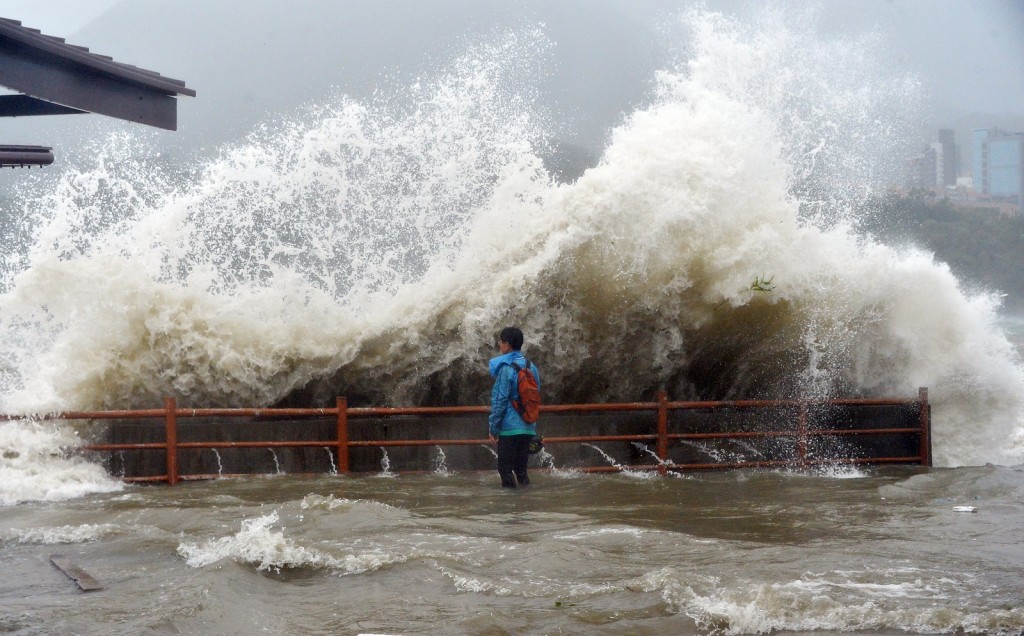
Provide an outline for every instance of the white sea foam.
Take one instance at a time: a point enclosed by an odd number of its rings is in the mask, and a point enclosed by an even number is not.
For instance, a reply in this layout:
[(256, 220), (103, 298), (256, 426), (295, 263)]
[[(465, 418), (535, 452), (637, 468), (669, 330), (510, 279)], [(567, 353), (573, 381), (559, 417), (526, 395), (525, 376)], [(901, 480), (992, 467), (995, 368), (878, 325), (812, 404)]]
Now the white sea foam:
[(818, 472), (823, 476), (839, 479), (862, 479), (870, 476), (870, 473), (861, 468), (855, 466), (845, 465), (833, 465), (824, 467)]
[(6, 535), (20, 543), (43, 544), (70, 544), (96, 541), (121, 531), (118, 526), (110, 524), (81, 524), (83, 525), (21, 528), (12, 528), (0, 532), (0, 537)]
[(622, 536), (639, 539), (647, 532), (639, 528), (611, 527), (592, 529), (569, 533), (560, 533), (556, 534), (551, 538), (562, 540), (579, 540), (611, 536)]
[(628, 588), (638, 591), (659, 591), (671, 610), (689, 616), (702, 628), (726, 634), (769, 633), (779, 631), (827, 631), (898, 630), (927, 633), (1018, 631), (1024, 624), (1024, 612), (1018, 608), (992, 609), (987, 610), (964, 608), (955, 593), (957, 582), (949, 579), (930, 581), (915, 579), (885, 584), (864, 582), (823, 580), (816, 577), (781, 583), (745, 583), (728, 587), (715, 578), (664, 568), (647, 574)]
[(334, 501), (329, 497), (320, 497), (310, 503), (311, 495), (304, 498), (300, 509), (306, 511), (321, 509), (334, 512), (348, 506), (354, 509), (341, 512), (356, 517), (349, 529), (361, 528), (374, 536), (316, 538), (303, 535), (299, 530), (292, 533), (282, 522), (278, 511), (243, 521), (238, 532), (229, 535), (196, 542), (183, 540), (176, 551), (190, 567), (210, 566), (226, 559), (253, 565), (259, 571), (280, 571), (290, 569), (316, 569), (344, 575), (360, 574), (407, 562), (438, 559), (457, 560), (466, 557), (453, 548), (465, 538), (449, 535), (411, 533), (398, 545), (378, 542), (373, 538), (382, 523), (386, 524), (389, 520), (364, 515), (368, 511), (387, 511), (405, 514), (404, 510), (381, 504), (359, 500)]
[(279, 515), (276, 511), (267, 515), (243, 521), (239, 533), (198, 543), (182, 542), (176, 551), (191, 567), (204, 567), (225, 559), (231, 559), (255, 565), (258, 571), (278, 571), (291, 568), (311, 568), (324, 569), (346, 574), (358, 574), (409, 560), (410, 554), (378, 548), (368, 549), (358, 553), (338, 554), (328, 550), (304, 546), (285, 536), (285, 528), (277, 529), (272, 527), (280, 521)]
[(94, 492), (113, 492), (123, 489), (123, 484), (110, 478), (100, 465), (91, 463), (80, 457), (68, 456), (66, 450), (79, 446), (82, 442), (71, 428), (61, 424), (26, 421), (0, 422), (0, 505), (10, 505), (27, 501), (63, 501)]
[(332, 511), (340, 508), (349, 509), (356, 509), (404, 513), (408, 511), (385, 503), (371, 500), (341, 498), (337, 498), (333, 495), (326, 496), (313, 493), (305, 496), (300, 503), (300, 510), (312, 510), (320, 508)]
[[(999, 321), (997, 294), (971, 292), (926, 251), (886, 246), (856, 234), (849, 223), (850, 201), (894, 176), (918, 93), (915, 82), (889, 70), (879, 35), (853, 40), (818, 40), (809, 19), (770, 12), (746, 24), (700, 9), (685, 15), (689, 57), (657, 74), (652, 100), (613, 131), (599, 163), (573, 184), (555, 184), (538, 155), (546, 133), (529, 84), (550, 46), (538, 32), (513, 33), (466, 55), (440, 77), (422, 80), (391, 98), (362, 104), (345, 97), (259, 131), (186, 179), (150, 165), (130, 139), (113, 139), (92, 166), (68, 172), (51, 191), (29, 193), (25, 216), (35, 222), (32, 244), (7, 260), (0, 323), (6, 337), (0, 373), (3, 410), (153, 406), (166, 394), (199, 406), (270, 404), (300, 389), (317, 399), (354, 392), (380, 404), (477, 403), (487, 395), (485, 363), (496, 326), (517, 321), (543, 371), (550, 401), (630, 400), (663, 386), (677, 399), (839, 394), (914, 395), (922, 385), (931, 389), (934, 451), (938, 464), (1018, 463), (1024, 450), (1020, 418), (1024, 373)], [(4, 502), (56, 498), (113, 487), (99, 472), (70, 459), (66, 471), (41, 471), (5, 456), (0, 461)], [(759, 275), (772, 278), (770, 292), (750, 289)], [(588, 361), (624, 350), (612, 366)]]
[(332, 511), (338, 508), (351, 507), (354, 501), (346, 498), (336, 498), (332, 495), (325, 496), (317, 494), (308, 494), (300, 501), (300, 510), (308, 510), (322, 508)]
[(439, 571), (450, 580), (458, 591), (485, 594), (492, 594), (496, 596), (515, 596), (529, 598), (541, 598), (555, 596), (566, 598), (579, 598), (609, 593), (618, 589), (614, 583), (594, 584), (553, 580), (531, 574), (520, 578), (505, 576), (497, 580), (486, 580), (480, 577), (461, 574), (443, 566), (439, 566)]
[(503, 585), (481, 580), (473, 577), (463, 575), (452, 571), (446, 568), (439, 568), (443, 575), (452, 581), (457, 590), (462, 592), (483, 593), (492, 593), (498, 596), (508, 596), (512, 594), (512, 589)]
[(870, 476), (870, 472), (863, 468), (854, 465), (834, 464), (825, 464), (811, 467), (805, 470), (788, 470), (787, 473), (796, 476), (821, 477), (837, 479), (862, 479)]

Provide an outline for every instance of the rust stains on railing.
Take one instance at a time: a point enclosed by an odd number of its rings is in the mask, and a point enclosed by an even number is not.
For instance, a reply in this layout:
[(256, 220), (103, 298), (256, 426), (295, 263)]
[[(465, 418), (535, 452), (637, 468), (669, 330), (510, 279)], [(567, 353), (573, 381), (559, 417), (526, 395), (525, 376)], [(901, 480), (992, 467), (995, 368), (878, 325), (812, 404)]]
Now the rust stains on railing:
[(166, 452), (167, 478), (169, 485), (174, 485), (178, 482), (177, 457), (177, 413), (176, 400), (172, 397), (166, 397), (165, 402)]
[[(557, 414), (655, 411), (656, 419), (652, 433), (597, 435), (545, 436), (545, 445), (597, 442), (654, 442), (656, 465), (583, 467), (583, 472), (610, 472), (622, 470), (656, 470), (663, 475), (670, 471), (734, 468), (766, 468), (798, 465), (914, 463), (931, 466), (930, 413), (927, 389), (921, 388), (917, 398), (801, 400), (752, 400), (684, 402), (669, 400), (665, 391), (658, 392), (656, 402), (545, 405), (540, 408), (543, 413)], [(164, 450), (166, 457), (166, 475), (127, 477), (125, 481), (177, 483), (181, 480), (206, 479), (225, 475), (179, 474), (178, 454), (182, 449), (301, 448), (321, 447), (334, 450), (339, 475), (351, 472), (349, 452), (354, 448), (377, 448), (431, 446), (486, 445), (490, 441), (484, 438), (368, 440), (350, 439), (350, 420), (354, 418), (427, 417), (487, 414), (490, 409), (481, 406), (425, 407), (349, 407), (345, 397), (337, 397), (335, 408), (179, 408), (174, 397), (164, 399), (164, 408), (120, 411), (73, 411), (36, 416), (0, 414), (0, 421), (25, 420), (86, 420), (163, 419), (165, 431), (165, 442), (90, 444), (81, 449), (93, 451)], [(275, 419), (335, 419), (336, 438), (325, 440), (211, 441), (185, 442), (178, 441), (178, 419), (209, 417)], [(674, 464), (669, 460), (670, 441), (678, 440), (748, 439), (753, 438), (793, 438), (796, 451), (796, 459)], [(793, 428), (788, 430), (670, 433), (669, 411), (676, 410), (736, 411), (783, 408), (795, 410)], [(877, 428), (810, 428), (807, 410), (813, 406), (900, 406), (915, 405), (918, 411), (917, 426)], [(892, 457), (815, 458), (810, 456), (808, 443), (814, 437), (866, 436), (870, 435), (918, 435), (919, 443), (916, 455)]]
[(343, 474), (349, 473), (349, 449), (350, 445), (347, 420), (348, 410), (346, 397), (338, 397), (336, 401), (337, 443), (338, 471)]
[(920, 406), (919, 413), (920, 444), (919, 455), (923, 458), (927, 457), (927, 464), (931, 466), (931, 460), (930, 411), (930, 405), (928, 401), (928, 389), (924, 387), (919, 388), (918, 402)]

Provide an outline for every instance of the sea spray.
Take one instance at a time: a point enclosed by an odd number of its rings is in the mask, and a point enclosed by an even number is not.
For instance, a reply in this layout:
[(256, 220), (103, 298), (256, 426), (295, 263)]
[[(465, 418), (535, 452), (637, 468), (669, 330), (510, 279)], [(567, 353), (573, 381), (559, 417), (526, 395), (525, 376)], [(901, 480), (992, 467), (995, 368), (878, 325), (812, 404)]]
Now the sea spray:
[(677, 472), (670, 470), (674, 466), (674, 462), (670, 459), (662, 459), (645, 444), (638, 442), (632, 442), (631, 445), (641, 452), (645, 453), (655, 460), (658, 465), (667, 469), (669, 469), (665, 474), (675, 477), (683, 477)]
[(68, 454), (64, 450), (78, 446), (83, 442), (68, 424), (58, 422), (8, 421), (0, 423), (0, 505), (11, 505), (27, 501), (63, 501), (94, 492), (115, 492), (124, 488), (123, 484), (109, 477), (100, 463), (92, 463), (80, 456)]
[[(1020, 462), (1022, 368), (998, 322), (998, 297), (966, 292), (947, 267), (920, 250), (886, 246), (855, 233), (847, 221), (850, 199), (893, 174), (917, 95), (914, 82), (888, 70), (878, 36), (835, 41), (818, 38), (805, 17), (774, 13), (745, 23), (699, 9), (683, 16), (689, 55), (656, 75), (650, 101), (613, 130), (599, 163), (571, 185), (555, 183), (539, 159), (546, 133), (528, 78), (548, 44), (529, 29), (471, 51), (445, 71), (405, 89), (404, 100), (360, 103), (344, 96), (256, 132), (192, 174), (171, 174), (151, 165), (129, 139), (113, 138), (92, 167), (68, 171), (50, 191), (27, 193), (26, 216), (34, 225), (32, 245), (6, 261), (0, 323), (7, 335), (0, 372), (3, 410), (151, 407), (167, 394), (197, 406), (326, 403), (343, 394), (374, 404), (470, 404), (485, 401), (490, 383), (484, 371), (496, 328), (514, 321), (526, 330), (528, 354), (544, 369), (547, 401), (639, 400), (664, 387), (673, 398), (915, 395), (921, 385), (931, 390), (934, 456), (940, 464)], [(111, 487), (86, 477), (86, 490)]]
[(408, 560), (409, 556), (398, 551), (391, 553), (376, 549), (371, 549), (364, 552), (340, 553), (331, 545), (305, 545), (300, 541), (285, 535), (289, 529), (283, 525), (278, 510), (269, 514), (241, 521), (240, 531), (230, 535), (198, 542), (182, 542), (177, 549), (177, 553), (190, 567), (204, 567), (226, 559), (230, 559), (255, 566), (257, 571), (281, 572), (282, 570), (303, 568), (332, 570), (344, 574), (356, 574), (377, 569)]
[(629, 477), (641, 479), (649, 479), (657, 476), (656, 471), (643, 471), (635, 470), (621, 464), (598, 446), (586, 443), (580, 445), (596, 450), (604, 460), (612, 467), (617, 469), (620, 473)]
[(547, 449), (543, 448), (537, 453), (538, 461), (542, 468), (546, 468), (552, 476), (563, 478), (576, 478), (583, 474), (581, 470), (573, 468), (560, 468), (556, 465), (555, 458)]
[[(4, 404), (15, 409), (143, 406), (169, 393), (207, 404), (269, 403), (350, 362), (355, 369), (331, 380), (365, 392), (361, 376), (397, 362), (389, 349), (406, 307), (394, 297), (398, 289), (422, 282), (427, 270), (455, 259), (479, 209), (494, 205), (497, 190), (514, 199), (524, 194), (517, 181), (548, 180), (532, 147), (543, 144), (541, 129), (533, 122), (532, 95), (519, 80), (544, 46), (532, 32), (510, 35), (454, 63), (450, 73), (367, 105), (342, 96), (297, 118), (254, 133), (247, 141), (229, 149), (184, 183), (151, 177), (121, 139), (111, 141), (91, 169), (68, 173), (36, 202), (24, 202), (39, 228), (23, 267), (5, 272), (11, 293), (0, 304), (0, 321), (23, 330), (23, 345), (13, 357)], [(422, 373), (447, 367), (455, 350), (439, 358), (410, 360), (408, 368), (393, 371), (401, 383), (419, 384)], [(438, 308), (434, 304), (406, 316), (416, 324)], [(403, 399), (389, 385), (386, 399)], [(474, 345), (483, 341), (483, 324)]]
[(393, 478), (397, 476), (396, 473), (391, 471), (390, 459), (385, 448), (381, 448), (382, 453), (381, 464), (381, 471), (377, 475), (378, 477)]
[(435, 446), (436, 453), (433, 462), (433, 473), (440, 476), (447, 477), (451, 476), (452, 474), (447, 465), (447, 458), (442, 447), (440, 446)]
[(324, 451), (325, 450), (328, 455), (330, 463), (331, 468), (329, 474), (334, 475), (339, 475), (337, 466), (332, 449), (325, 447)]

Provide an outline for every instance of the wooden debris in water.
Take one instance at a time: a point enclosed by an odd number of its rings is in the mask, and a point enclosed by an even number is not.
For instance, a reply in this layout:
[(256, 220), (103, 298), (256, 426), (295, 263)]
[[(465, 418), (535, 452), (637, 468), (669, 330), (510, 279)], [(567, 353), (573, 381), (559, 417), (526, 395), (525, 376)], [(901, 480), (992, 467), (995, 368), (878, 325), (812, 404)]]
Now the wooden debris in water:
[(50, 559), (51, 563), (59, 569), (75, 582), (82, 591), (93, 591), (103, 589), (103, 586), (90, 575), (62, 555), (51, 555)]

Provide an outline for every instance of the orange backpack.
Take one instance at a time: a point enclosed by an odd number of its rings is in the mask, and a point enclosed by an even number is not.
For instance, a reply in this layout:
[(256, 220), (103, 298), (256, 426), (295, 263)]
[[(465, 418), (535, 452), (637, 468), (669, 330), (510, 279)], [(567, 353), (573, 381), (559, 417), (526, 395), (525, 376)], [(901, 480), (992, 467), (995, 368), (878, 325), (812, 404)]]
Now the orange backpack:
[(539, 418), (540, 398), (539, 387), (534, 373), (530, 371), (530, 363), (527, 359), (523, 368), (512, 362), (507, 363), (517, 372), (519, 400), (512, 400), (512, 404), (524, 421), (531, 424), (536, 422)]

